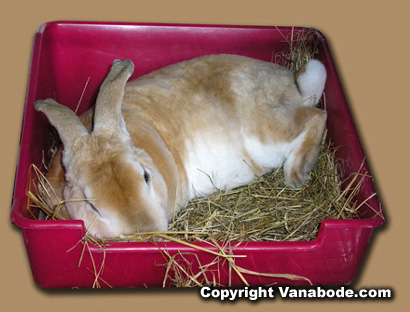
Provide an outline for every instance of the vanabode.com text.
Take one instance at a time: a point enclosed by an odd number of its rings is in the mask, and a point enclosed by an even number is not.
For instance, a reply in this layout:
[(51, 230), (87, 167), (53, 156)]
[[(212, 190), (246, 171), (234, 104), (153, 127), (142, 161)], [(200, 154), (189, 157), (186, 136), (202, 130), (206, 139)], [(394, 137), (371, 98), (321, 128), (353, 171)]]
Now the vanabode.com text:
[(251, 288), (247, 287), (241, 288), (220, 288), (202, 287), (200, 291), (201, 296), (206, 299), (230, 300), (231, 301), (242, 298), (252, 300), (252, 301), (265, 298), (274, 298), (278, 294), (283, 298), (305, 299), (324, 298), (322, 299), (341, 298), (366, 298), (375, 299), (392, 298), (392, 291), (389, 289), (362, 289), (356, 292), (352, 289), (343, 287), (336, 289), (325, 289), (320, 287), (308, 288), (302, 288), (280, 287), (276, 288), (270, 287), (263, 287)]

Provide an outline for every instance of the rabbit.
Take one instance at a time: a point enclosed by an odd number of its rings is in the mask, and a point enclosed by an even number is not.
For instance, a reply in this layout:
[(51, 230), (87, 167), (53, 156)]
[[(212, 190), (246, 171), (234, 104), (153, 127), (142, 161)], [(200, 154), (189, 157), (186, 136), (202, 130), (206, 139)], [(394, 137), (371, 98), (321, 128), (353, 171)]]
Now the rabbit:
[(63, 145), (54, 158), (46, 176), (58, 197), (65, 199), (61, 214), (67, 219), (83, 220), (88, 233), (97, 239), (121, 237), (130, 233), (167, 230), (172, 217), (193, 198), (208, 195), (218, 190), (227, 190), (250, 183), (259, 177), (283, 165), (285, 184), (297, 189), (307, 181), (317, 159), (326, 123), (326, 112), (316, 107), (324, 90), (326, 79), (326, 68), (319, 60), (311, 60), (295, 74), (283, 66), (243, 56), (222, 54), (203, 56), (168, 66), (128, 82), (135, 67), (130, 60), (115, 60), (98, 93), (95, 107), (78, 117), (68, 108), (50, 99), (35, 102), (35, 109), (44, 113), (59, 134)]

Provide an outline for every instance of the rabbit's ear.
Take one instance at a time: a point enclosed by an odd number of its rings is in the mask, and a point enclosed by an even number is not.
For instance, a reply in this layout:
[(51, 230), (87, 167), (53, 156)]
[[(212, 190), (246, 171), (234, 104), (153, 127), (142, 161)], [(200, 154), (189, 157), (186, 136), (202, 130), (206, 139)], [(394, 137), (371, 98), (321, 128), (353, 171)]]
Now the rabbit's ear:
[(84, 136), (89, 135), (88, 131), (74, 112), (67, 107), (59, 104), (50, 98), (45, 100), (40, 100), (35, 103), (35, 109), (44, 113), (47, 117), (52, 125), (55, 127), (59, 134), (61, 140), (65, 146), (72, 146), (73, 141), (77, 138)]
[(125, 124), (121, 112), (121, 106), (123, 98), (125, 85), (127, 81), (132, 74), (134, 69), (133, 63), (129, 60), (115, 60), (113, 64), (110, 72), (104, 81), (100, 89), (97, 99), (95, 111), (93, 132), (103, 131), (121, 135), (124, 131), (126, 132)]

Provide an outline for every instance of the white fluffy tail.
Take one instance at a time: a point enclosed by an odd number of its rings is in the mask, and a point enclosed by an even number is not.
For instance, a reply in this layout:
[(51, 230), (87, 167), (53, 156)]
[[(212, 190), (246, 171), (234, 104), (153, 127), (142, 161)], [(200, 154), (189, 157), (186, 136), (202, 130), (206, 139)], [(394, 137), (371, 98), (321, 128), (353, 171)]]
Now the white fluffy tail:
[(326, 80), (326, 70), (324, 66), (320, 61), (311, 59), (297, 74), (296, 77), (297, 84), (300, 92), (304, 100), (301, 104), (304, 106), (313, 106), (317, 105), (322, 95), (324, 88)]

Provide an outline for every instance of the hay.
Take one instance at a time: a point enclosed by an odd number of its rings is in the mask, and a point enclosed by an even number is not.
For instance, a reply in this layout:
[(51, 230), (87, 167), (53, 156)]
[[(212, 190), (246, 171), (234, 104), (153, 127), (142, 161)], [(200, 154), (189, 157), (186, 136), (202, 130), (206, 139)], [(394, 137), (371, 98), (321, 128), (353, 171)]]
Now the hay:
[(296, 33), (293, 27), (289, 38), (282, 34), (279, 28), (276, 28), (279, 33), (283, 36), (284, 40), (288, 45), (288, 49), (277, 53), (273, 56), (274, 62), (281, 65), (286, 67), (295, 72), (302, 68), (310, 59), (314, 59), (319, 52), (319, 40), (314, 29), (310, 29), (297, 32)]
[[(166, 261), (166, 273), (164, 276), (163, 287), (172, 285), (177, 287), (212, 286), (216, 287), (225, 286), (232, 286), (232, 278), (233, 274), (237, 275), (245, 286), (251, 286), (244, 275), (283, 279), (304, 281), (312, 286), (312, 282), (307, 278), (302, 276), (291, 274), (284, 274), (266, 273), (249, 270), (240, 266), (235, 263), (235, 258), (247, 257), (243, 255), (234, 255), (234, 250), (236, 246), (228, 242), (222, 243), (212, 239), (206, 242), (211, 249), (205, 248), (204, 252), (216, 255), (216, 257), (210, 262), (203, 264), (197, 254), (189, 252), (182, 253), (179, 251), (171, 256), (165, 248), (159, 248)], [(220, 265), (226, 264), (226, 261), (228, 266), (228, 285), (223, 285), (220, 280), (221, 278), (219, 269)], [(178, 242), (184, 245), (189, 245), (197, 250), (201, 248), (196, 246), (169, 236), (166, 238), (171, 241)], [(215, 248), (217, 252), (212, 251), (211, 248)], [(195, 264), (198, 269), (192, 269)]]
[(180, 212), (175, 220), (170, 226), (171, 231), (207, 232), (207, 235), (200, 237), (205, 240), (212, 238), (218, 241), (281, 241), (310, 240), (315, 238), (321, 221), (325, 219), (346, 219), (357, 218), (355, 207), (346, 201), (351, 190), (341, 188), (341, 174), (340, 169), (335, 160), (334, 150), (332, 150), (329, 143), (324, 143), (319, 157), (318, 164), (307, 183), (299, 190), (292, 189), (284, 184), (282, 167), (263, 177), (252, 184), (238, 188), (226, 193), (220, 191), (208, 197), (193, 200)]

